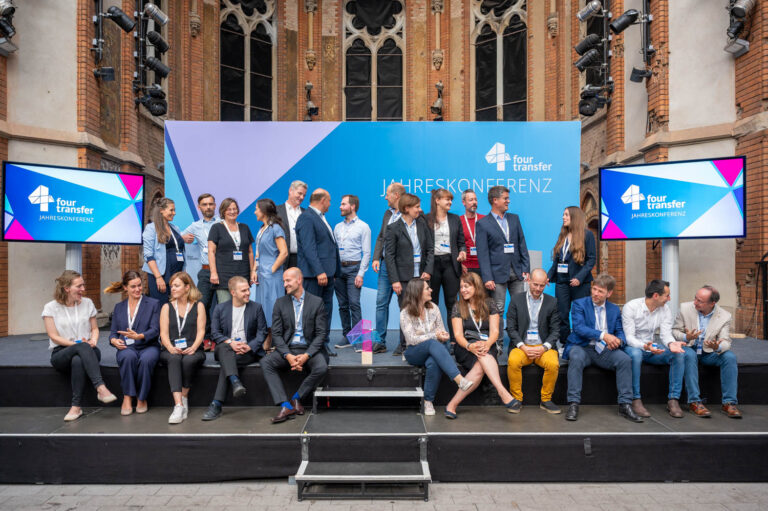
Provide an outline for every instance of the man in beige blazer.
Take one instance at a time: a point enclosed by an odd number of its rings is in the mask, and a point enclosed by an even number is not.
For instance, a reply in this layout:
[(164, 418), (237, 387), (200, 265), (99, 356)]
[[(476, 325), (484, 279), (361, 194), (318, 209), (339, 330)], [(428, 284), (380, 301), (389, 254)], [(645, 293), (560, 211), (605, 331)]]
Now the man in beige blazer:
[(673, 326), (672, 333), (676, 340), (686, 343), (686, 358), (685, 383), (691, 412), (699, 416), (706, 417), (710, 415), (700, 400), (698, 380), (698, 361), (705, 365), (720, 367), (722, 399), (722, 411), (731, 418), (741, 418), (742, 414), (737, 407), (737, 389), (738, 369), (736, 357), (730, 349), (731, 345), (730, 333), (731, 315), (717, 304), (720, 298), (719, 292), (713, 286), (705, 285), (697, 291), (693, 302), (682, 303)]

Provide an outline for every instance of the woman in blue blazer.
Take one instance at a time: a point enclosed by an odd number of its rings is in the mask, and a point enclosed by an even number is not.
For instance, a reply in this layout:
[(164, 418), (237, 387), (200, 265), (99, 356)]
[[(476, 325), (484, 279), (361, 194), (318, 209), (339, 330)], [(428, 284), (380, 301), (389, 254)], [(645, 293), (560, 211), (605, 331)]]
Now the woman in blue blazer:
[(114, 282), (105, 289), (105, 293), (127, 292), (128, 298), (115, 306), (112, 318), (110, 342), (117, 350), (116, 355), (124, 397), (121, 411), (121, 415), (130, 415), (133, 411), (132, 398), (137, 398), (136, 413), (144, 413), (148, 410), (147, 397), (150, 390), (152, 374), (159, 357), (159, 315), (160, 305), (157, 299), (142, 295), (142, 279), (138, 272), (131, 270), (123, 275), (122, 281)]
[(185, 245), (180, 230), (171, 222), (175, 216), (175, 204), (171, 199), (164, 197), (159, 200), (152, 214), (152, 222), (145, 227), (143, 234), (143, 254), (145, 261), (142, 270), (148, 274), (148, 281), (149, 295), (160, 301), (161, 305), (168, 302), (169, 294), (167, 285), (171, 276), (184, 269), (185, 259), (184, 250)]
[(558, 305), (558, 312), (560, 316), (560, 343), (564, 345), (570, 332), (570, 326), (569, 315), (573, 301), (590, 295), (590, 283), (593, 279), (591, 271), (596, 262), (596, 243), (594, 235), (586, 226), (585, 215), (579, 207), (571, 206), (564, 209), (563, 222), (552, 256), (553, 263), (548, 272), (549, 281), (555, 284), (555, 294)]

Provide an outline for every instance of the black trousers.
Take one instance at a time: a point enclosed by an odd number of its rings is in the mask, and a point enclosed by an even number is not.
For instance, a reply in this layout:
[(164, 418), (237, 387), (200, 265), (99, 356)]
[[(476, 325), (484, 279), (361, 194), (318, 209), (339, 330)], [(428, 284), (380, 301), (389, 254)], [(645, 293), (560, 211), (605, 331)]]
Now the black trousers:
[[(406, 281), (400, 281), (402, 289), (400, 294), (397, 297), (399, 307), (402, 312), (403, 303), (405, 292), (408, 282)], [(406, 343), (404, 335), (401, 328), (400, 331), (400, 347), (403, 352), (406, 348)], [(399, 320), (398, 323), (399, 325)]]
[(228, 378), (231, 376), (238, 376), (238, 367), (244, 367), (259, 360), (260, 356), (253, 352), (252, 350), (242, 354), (236, 354), (230, 345), (225, 343), (218, 343), (215, 348), (214, 353), (215, 359), (221, 364), (218, 381), (214, 397), (214, 400), (222, 402), (227, 398)]
[[(432, 301), (439, 306), (440, 300), (440, 289), (442, 288), (445, 300), (447, 315), (447, 321), (450, 327), (450, 321), (451, 313), (459, 292), (460, 284), (459, 275), (456, 274), (452, 262), (452, 255), (448, 254), (444, 255), (439, 255), (434, 257), (434, 268), (429, 284), (433, 291), (432, 296)], [(450, 341), (455, 343), (453, 329), (449, 327)]]
[(328, 347), (329, 341), (330, 328), (333, 310), (333, 299), (335, 287), (334, 277), (330, 276), (327, 279), (327, 284), (321, 287), (318, 283), (317, 278), (313, 277), (307, 278), (304, 279), (304, 289), (311, 294), (320, 297), (323, 301), (326, 314), (326, 330), (327, 334), (325, 340), (326, 347)]
[(287, 268), (296, 267), (298, 267), (297, 253), (289, 253), (289, 255), (287, 261)]
[(99, 363), (101, 357), (100, 350), (96, 347), (91, 347), (88, 343), (84, 342), (69, 346), (57, 346), (52, 352), (50, 361), (52, 366), (58, 371), (65, 373), (70, 373), (72, 392), (72, 406), (80, 406), (87, 376), (95, 388), (103, 384)]
[(213, 298), (216, 294), (210, 282), (210, 270), (208, 269), (201, 268), (197, 275), (198, 279), (198, 289), (201, 294), (201, 302), (203, 303), (206, 313), (205, 339), (210, 339), (211, 333), (211, 323), (212, 313), (211, 309)]
[[(290, 401), (279, 373), (290, 370), (290, 364), (279, 352), (275, 351), (265, 356), (261, 363), (262, 371), (274, 402), (277, 405)], [(327, 373), (328, 367), (327, 355), (322, 351), (312, 356), (304, 365), (304, 372), (310, 372), (302, 382), (298, 390), (299, 399), (306, 397), (321, 383)], [(299, 355), (306, 352), (306, 348), (291, 348), (290, 352), (294, 355)]]
[(172, 392), (181, 392), (183, 388), (191, 388), (191, 382), (196, 372), (203, 364), (205, 360), (205, 355), (202, 349), (199, 348), (193, 355), (171, 354), (166, 350), (162, 350), (160, 356), (160, 361), (168, 367), (168, 376), (170, 387)]

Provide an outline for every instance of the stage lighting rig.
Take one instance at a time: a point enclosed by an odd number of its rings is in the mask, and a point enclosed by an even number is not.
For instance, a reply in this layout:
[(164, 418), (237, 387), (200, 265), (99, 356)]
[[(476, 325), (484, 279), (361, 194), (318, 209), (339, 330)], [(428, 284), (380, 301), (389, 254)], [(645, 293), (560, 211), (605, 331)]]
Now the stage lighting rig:
[(167, 112), (167, 102), (165, 93), (160, 86), (160, 85), (156, 84), (144, 89), (144, 95), (135, 99), (135, 104), (143, 104), (153, 116), (164, 116)]
[(437, 98), (430, 108), (431, 113), (435, 115), (434, 121), (443, 121), (443, 94), (444, 86), (442, 81), (438, 81), (435, 85), (437, 92), (438, 96)]
[(170, 48), (169, 44), (165, 41), (159, 33), (155, 31), (147, 31), (146, 38), (159, 53), (162, 54), (166, 53)]
[(134, 20), (129, 17), (126, 13), (119, 8), (115, 6), (108, 7), (107, 14), (102, 14), (102, 16), (110, 19), (118, 25), (123, 31), (127, 33), (131, 32), (134, 28), (136, 24)]
[(317, 116), (319, 113), (319, 108), (312, 102), (311, 97), (311, 92), (313, 88), (313, 84), (309, 81), (305, 83), (306, 97), (306, 113), (303, 121), (311, 122), (313, 116)]
[(747, 19), (755, 7), (755, 0), (731, 0), (727, 8), (730, 16), (730, 22), (727, 31), (727, 43), (723, 50), (729, 53), (731, 53), (735, 59), (749, 51), (749, 42), (747, 39), (749, 32), (744, 37), (740, 37), (745, 28)]
[(588, 75), (589, 84), (582, 91), (582, 99), (579, 103), (579, 110), (582, 115), (591, 116), (608, 101), (599, 101), (594, 98), (600, 93), (607, 93), (612, 90), (613, 79), (610, 75), (610, 59), (612, 55), (610, 48), (611, 36), (608, 29), (608, 25), (611, 15), (609, 8), (610, 0), (591, 0), (576, 14), (578, 21), (585, 22), (597, 18), (591, 23), (592, 27), (602, 25), (602, 29), (588, 35), (574, 46), (574, 50), (580, 57), (573, 63), (581, 74), (589, 69), (595, 72)]
[(600, 14), (603, 9), (602, 4), (600, 0), (590, 0), (576, 15), (577, 19), (582, 22), (583, 22), (588, 20), (596, 15)]
[[(137, 19), (138, 27), (134, 34), (135, 42), (134, 58), (135, 62), (135, 70), (133, 74), (133, 89), (138, 94), (144, 94), (135, 102), (145, 105), (152, 115), (159, 116), (164, 115), (167, 111), (167, 104), (164, 92), (160, 84), (173, 70), (164, 62), (162, 56), (169, 51), (170, 45), (161, 34), (160, 27), (167, 25), (169, 18), (156, 4), (148, 2), (144, 3), (140, 0), (136, 0), (136, 10), (134, 14)], [(154, 72), (154, 79), (148, 78), (147, 74), (148, 70)], [(157, 30), (148, 30), (152, 28)]]
[(12, 21), (13, 16), (16, 10), (16, 6), (12, 0), (0, 0), (0, 55), (7, 56), (18, 49), (16, 45), (9, 40), (15, 35), (16, 31)]
[(611, 102), (609, 95), (613, 90), (613, 85), (611, 84), (607, 87), (591, 85), (587, 85), (581, 90), (579, 105), (579, 111), (581, 115), (588, 116), (592, 116), (601, 108)]
[(154, 4), (150, 3), (144, 4), (143, 15), (146, 18), (152, 18), (158, 25), (163, 26), (167, 24), (168, 20), (168, 16)]

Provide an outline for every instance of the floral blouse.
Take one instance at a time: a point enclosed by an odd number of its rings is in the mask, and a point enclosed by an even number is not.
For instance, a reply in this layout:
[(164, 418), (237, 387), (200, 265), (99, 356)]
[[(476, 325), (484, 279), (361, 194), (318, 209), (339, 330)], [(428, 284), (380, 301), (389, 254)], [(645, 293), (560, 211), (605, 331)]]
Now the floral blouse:
[(434, 304), (430, 307), (425, 309), (425, 321), (418, 317), (411, 316), (405, 308), (400, 312), (400, 328), (406, 340), (406, 345), (416, 345), (431, 339), (437, 339), (437, 332), (445, 332), (439, 307)]

